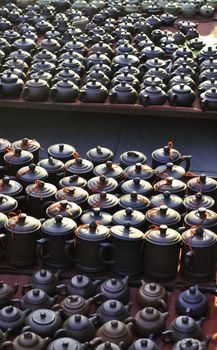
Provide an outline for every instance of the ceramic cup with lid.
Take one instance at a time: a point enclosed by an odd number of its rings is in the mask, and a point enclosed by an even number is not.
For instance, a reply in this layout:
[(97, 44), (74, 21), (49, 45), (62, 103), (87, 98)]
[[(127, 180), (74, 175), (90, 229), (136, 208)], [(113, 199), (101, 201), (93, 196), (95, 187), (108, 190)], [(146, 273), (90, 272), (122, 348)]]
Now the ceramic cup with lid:
[(175, 277), (177, 272), (178, 267), (180, 250), (181, 246), (181, 236), (178, 232), (173, 229), (169, 228), (165, 225), (159, 225), (161, 226), (154, 227), (145, 233), (144, 258), (144, 270), (147, 275), (154, 279), (164, 279), (169, 280)]
[(60, 144), (54, 144), (48, 147), (48, 155), (56, 159), (58, 159), (64, 162), (64, 163), (69, 160), (73, 159), (76, 151), (74, 147), (71, 145), (63, 143), (58, 143)]
[(87, 151), (86, 156), (87, 154), (87, 159), (91, 161), (94, 165), (95, 166), (99, 164), (104, 163), (107, 161), (112, 161), (114, 156), (113, 152), (109, 149), (105, 147), (99, 146), (96, 147), (91, 149)]
[(46, 210), (46, 215), (51, 218), (51, 217), (55, 217), (57, 215), (61, 215), (64, 217), (68, 217), (74, 220), (78, 220), (81, 215), (82, 211), (81, 207), (75, 203), (71, 202), (68, 202), (67, 200), (63, 200), (59, 202), (55, 202), (49, 206)]
[(33, 155), (29, 151), (21, 150), (23, 149), (16, 147), (18, 148), (13, 149), (13, 148), (4, 155), (4, 164), (6, 168), (7, 174), (10, 175), (16, 176), (18, 170), (24, 166), (26, 166), (32, 163), (33, 161)]
[(158, 225), (156, 226), (162, 225), (166, 225), (171, 228), (176, 228), (180, 226), (181, 218), (180, 214), (175, 210), (167, 207), (166, 205), (160, 205), (162, 206), (151, 209), (147, 211), (146, 216), (147, 223), (149, 226), (152, 225)]
[(110, 231), (107, 227), (100, 224), (93, 220), (90, 224), (84, 224), (79, 226), (76, 230), (74, 239), (66, 242), (68, 248), (66, 251), (68, 255), (76, 265), (77, 269), (87, 274), (99, 273), (105, 270), (107, 265), (108, 265), (114, 262), (109, 260), (110, 250), (108, 243), (110, 236)]
[(77, 226), (74, 220), (66, 217), (62, 217), (61, 215), (58, 215), (54, 218), (50, 218), (43, 222), (41, 229), (43, 238), (37, 241), (38, 243), (37, 249), (39, 258), (42, 259), (43, 264), (46, 268), (50, 268), (52, 270), (65, 269), (69, 268), (71, 264), (65, 253), (66, 241), (67, 240), (71, 239), (74, 232)]
[(217, 181), (214, 179), (210, 177), (205, 175), (206, 174), (202, 174), (199, 176), (197, 176), (189, 180), (187, 184), (189, 194), (194, 194), (198, 192), (200, 192), (203, 194), (210, 196), (216, 200), (217, 198)]
[(32, 163), (28, 166), (26, 166), (19, 169), (17, 173), (16, 177), (22, 184), (25, 187), (30, 184), (35, 182), (37, 180), (46, 181), (48, 174), (46, 170), (46, 169), (43, 168), (38, 166), (33, 163)]
[(32, 153), (34, 158), (34, 162), (37, 163), (39, 160), (39, 155), (40, 145), (38, 141), (34, 139), (29, 139), (25, 137), (26, 138), (20, 139), (22, 140), (18, 140), (14, 142), (13, 141), (12, 147), (18, 147), (24, 150), (28, 151)]

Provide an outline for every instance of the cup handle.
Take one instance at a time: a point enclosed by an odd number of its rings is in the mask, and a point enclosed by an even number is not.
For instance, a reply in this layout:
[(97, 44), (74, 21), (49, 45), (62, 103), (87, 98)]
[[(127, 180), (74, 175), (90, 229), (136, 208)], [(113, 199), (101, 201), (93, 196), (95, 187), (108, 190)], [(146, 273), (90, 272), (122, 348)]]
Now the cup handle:
[(103, 243), (100, 243), (99, 254), (99, 258), (102, 263), (106, 265), (113, 265), (114, 263), (114, 259), (108, 260), (105, 259), (104, 256), (105, 251), (109, 249), (110, 251), (111, 249), (111, 253), (112, 251), (113, 253), (116, 248), (114, 244), (107, 242)]
[(180, 163), (185, 162), (185, 168), (184, 166), (185, 172), (188, 172), (190, 167), (191, 161), (191, 155), (185, 155), (181, 156), (181, 157), (178, 163), (178, 164), (182, 164)]
[(193, 267), (194, 263), (194, 256), (192, 251), (189, 251), (185, 254), (184, 259), (184, 267), (188, 270), (189, 270)]
[(75, 248), (76, 240), (74, 239), (70, 240), (66, 240), (65, 242), (64, 251), (64, 255), (66, 256), (68, 260), (74, 263), (77, 262), (77, 259), (73, 256), (72, 255), (70, 252), (72, 249), (73, 254), (75, 254)]
[(49, 254), (45, 254), (44, 251), (45, 247), (49, 245), (49, 239), (45, 238), (40, 238), (42, 239), (37, 240), (37, 243), (36, 250), (38, 258), (40, 258), (42, 260), (47, 260), (50, 256)]

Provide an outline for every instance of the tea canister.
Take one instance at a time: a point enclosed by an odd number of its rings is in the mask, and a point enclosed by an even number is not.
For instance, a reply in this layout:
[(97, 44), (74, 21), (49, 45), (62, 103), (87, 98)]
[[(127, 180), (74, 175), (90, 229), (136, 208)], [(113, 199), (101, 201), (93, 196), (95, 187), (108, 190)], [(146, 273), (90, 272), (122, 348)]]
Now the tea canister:
[(5, 223), (5, 228), (7, 233), (6, 238), (6, 255), (8, 263), (18, 268), (24, 268), (27, 266), (33, 266), (36, 262), (37, 258), (36, 253), (36, 241), (38, 237), (41, 226), (40, 221), (33, 217), (27, 215), (23, 213), (20, 213), (10, 218), (6, 224)]
[(71, 263), (67, 256), (65, 252), (66, 245), (66, 241), (72, 239), (73, 234), (77, 226), (74, 220), (66, 217), (62, 217), (61, 215), (58, 215), (54, 218), (50, 218), (43, 222), (41, 229), (41, 234), (42, 238), (36, 242), (38, 243), (37, 249), (38, 255), (42, 262), (45, 267), (51, 269), (51, 270), (66, 269), (70, 267)]
[(169, 280), (175, 277), (176, 275), (179, 261), (179, 257), (181, 245), (181, 236), (178, 232), (173, 229), (169, 228), (165, 225), (159, 225), (161, 226), (154, 227), (145, 233), (144, 256), (144, 270), (147, 275), (154, 279), (162, 279)]
[(176, 210), (169, 208), (165, 205), (161, 205), (161, 206), (156, 208), (150, 209), (147, 211), (146, 216), (147, 224), (152, 225), (158, 225), (156, 226), (163, 225), (167, 225), (168, 227), (175, 228), (179, 227), (181, 221), (181, 217), (179, 213)]
[(39, 142), (37, 140), (33, 139), (23, 138), (23, 139), (13, 142), (12, 147), (16, 148), (17, 147), (22, 148), (20, 149), (25, 150), (31, 152), (33, 155), (34, 163), (37, 163), (39, 160), (39, 152), (41, 147)]
[(169, 163), (170, 162), (174, 163), (179, 165), (180, 163), (185, 162), (185, 167), (184, 167), (186, 172), (189, 170), (190, 166), (190, 162), (191, 156), (182, 156), (179, 151), (173, 148), (173, 142), (169, 141), (167, 145), (162, 148), (157, 149), (152, 152), (152, 167), (155, 168), (160, 165)]
[(216, 234), (212, 231), (207, 228), (200, 226), (196, 227), (194, 226), (189, 229), (183, 232), (182, 237), (182, 244), (181, 267), (181, 271), (185, 277), (191, 280), (210, 280), (214, 277), (215, 273), (216, 257)]
[[(110, 236), (110, 231), (108, 227), (104, 226), (94, 221), (89, 224), (83, 224), (78, 227), (75, 232), (75, 237), (72, 241), (67, 241), (68, 249), (67, 248), (68, 257), (74, 262), (77, 269), (84, 273), (89, 274), (99, 273), (105, 270), (107, 265), (111, 264), (114, 261), (109, 261), (108, 258), (110, 251), (110, 246), (109, 248), (108, 243)], [(87, 255), (87, 251), (89, 252)]]

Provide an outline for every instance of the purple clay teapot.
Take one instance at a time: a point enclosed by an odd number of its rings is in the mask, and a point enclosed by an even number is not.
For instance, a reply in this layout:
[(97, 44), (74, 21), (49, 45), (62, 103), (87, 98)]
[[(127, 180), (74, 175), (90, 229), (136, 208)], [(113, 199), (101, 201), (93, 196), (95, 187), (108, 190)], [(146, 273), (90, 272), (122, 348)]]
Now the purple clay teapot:
[(30, 283), (25, 285), (22, 289), (22, 292), (24, 295), (26, 291), (30, 289), (39, 289), (44, 291), (50, 296), (54, 296), (56, 293), (57, 288), (56, 287), (58, 283), (60, 270), (59, 272), (59, 270), (55, 273), (51, 272), (50, 270), (42, 269), (37, 271), (32, 275)]
[(158, 309), (165, 311), (168, 309), (167, 300), (168, 300), (168, 296), (166, 291), (164, 287), (159, 284), (153, 282), (147, 283), (145, 281), (141, 280), (141, 287), (138, 289), (136, 297), (137, 301), (137, 304), (142, 308), (149, 306)]
[(191, 338), (185, 338), (175, 343), (174, 347), (173, 345), (173, 350), (191, 350), (195, 349), (200, 350), (206, 350), (208, 347), (210, 341), (210, 337), (208, 336), (207, 335), (203, 341), (197, 339)]
[(100, 305), (96, 311), (96, 316), (97, 314), (99, 318), (99, 322), (101, 325), (111, 320), (118, 320), (124, 322), (124, 321), (128, 316), (129, 318), (129, 311), (132, 305), (132, 303), (125, 305), (119, 301), (111, 299), (104, 302)]
[(132, 343), (133, 341), (133, 337), (132, 333), (133, 323), (128, 323), (127, 325), (124, 323), (120, 321), (116, 320), (112, 320), (103, 324), (97, 331), (96, 336), (102, 339), (103, 341), (110, 342), (117, 344), (121, 344), (121, 348), (127, 350)]
[(4, 74), (4, 72), (1, 76), (0, 81), (0, 95), (1, 97), (12, 98), (17, 98), (20, 96), (22, 89), (24, 85), (23, 81), (15, 75), (8, 72), (9, 73)]
[(0, 281), (0, 308), (2, 308), (10, 304), (11, 299), (12, 299), (17, 292), (18, 288), (19, 288), (19, 284), (17, 283), (15, 283), (13, 287), (12, 287), (4, 282), (5, 281)]
[(106, 100), (108, 96), (108, 91), (106, 87), (99, 82), (94, 79), (92, 79), (92, 81), (87, 82), (80, 90), (80, 101), (86, 103), (104, 103)]
[(23, 93), (22, 95), (25, 100), (30, 101), (37, 101), (35, 102), (42, 101), (46, 101), (49, 95), (49, 87), (48, 83), (44, 80), (37, 78), (33, 79), (32, 79), (26, 82), (25, 86), (23, 89)]
[(111, 89), (109, 93), (109, 97), (110, 103), (121, 104), (135, 104), (137, 100), (138, 95), (135, 89), (130, 85), (123, 81), (123, 82), (120, 83), (116, 85)]
[(8, 341), (4, 342), (2, 346), (2, 350), (10, 350), (8, 349), (15, 350), (44, 350), (50, 341), (50, 338), (42, 338), (38, 335), (32, 332), (28, 331), (26, 331), (17, 336), (13, 341)]
[(62, 284), (58, 285), (58, 290), (63, 291), (62, 294), (69, 295), (78, 295), (86, 299), (93, 297), (96, 293), (97, 287), (102, 281), (101, 279), (93, 280), (89, 279), (91, 278), (85, 275), (79, 274), (73, 276), (70, 281), (70, 284)]

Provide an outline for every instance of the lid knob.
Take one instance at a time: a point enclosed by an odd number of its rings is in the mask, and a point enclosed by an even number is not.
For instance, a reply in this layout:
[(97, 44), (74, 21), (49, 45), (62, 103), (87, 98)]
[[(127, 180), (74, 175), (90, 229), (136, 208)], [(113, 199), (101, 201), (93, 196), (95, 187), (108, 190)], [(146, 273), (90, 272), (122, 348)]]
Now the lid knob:
[(140, 163), (136, 163), (135, 166), (135, 170), (136, 172), (140, 172), (142, 169), (142, 164)]
[(33, 292), (33, 296), (38, 297), (40, 294), (40, 290), (38, 289), (34, 289)]
[(166, 166), (168, 170), (172, 170), (174, 164), (170, 162), (166, 164)]
[(144, 346), (144, 348), (148, 346), (148, 340), (146, 339), (141, 339), (140, 344), (143, 349)]
[(112, 302), (111, 300), (109, 304), (111, 308), (116, 308), (117, 304), (116, 300), (112, 300)]
[(198, 200), (198, 202), (202, 200), (203, 196), (201, 192), (199, 192), (195, 194), (195, 198), (197, 202)]
[(166, 205), (161, 205), (160, 208), (160, 214), (162, 215), (166, 215), (168, 208)]
[(77, 174), (75, 174), (71, 176), (70, 175), (69, 182), (76, 182), (78, 180), (79, 176)]
[(98, 154), (103, 154), (101, 146), (97, 146), (96, 149)]
[(29, 166), (30, 171), (33, 172), (35, 171), (36, 167), (37, 166), (33, 163), (32, 162)]
[(161, 236), (165, 236), (166, 235), (167, 227), (168, 229), (167, 225), (160, 225), (160, 234)]
[(4, 195), (0, 194), (0, 203), (3, 203), (4, 197)]
[(61, 200), (60, 203), (61, 207), (65, 209), (67, 208), (68, 202), (67, 200)]
[(10, 306), (9, 306), (5, 309), (6, 313), (10, 314), (11, 313), (13, 312), (14, 308), (11, 304)]
[(93, 215), (98, 216), (100, 216), (101, 210), (99, 207), (97, 207), (93, 208), (92, 212), (93, 210)]
[(117, 328), (118, 326), (118, 321), (116, 320), (112, 320), (111, 323), (111, 327), (113, 328)]
[(25, 213), (21, 213), (19, 217), (19, 223), (24, 223), (27, 217), (27, 215)]
[(10, 180), (11, 179), (7, 176), (4, 176), (3, 181), (4, 184), (9, 184)]
[(114, 278), (111, 279), (111, 284), (114, 285), (118, 284), (117, 283), (117, 280)]
[(64, 144), (59, 144), (59, 151), (62, 152), (63, 152), (64, 148)]
[(170, 191), (165, 191), (164, 193), (163, 191), (163, 196), (165, 199), (169, 199), (171, 194)]
[(154, 309), (151, 307), (147, 307), (146, 309), (146, 313), (149, 314), (153, 314), (154, 313)]
[(80, 323), (81, 321), (81, 316), (82, 315), (79, 314), (75, 315), (75, 321), (76, 323)]
[(25, 332), (23, 333), (24, 339), (32, 339), (33, 338), (33, 334), (29, 331), (27, 332)]
[(152, 291), (156, 290), (156, 283), (150, 283), (150, 288)]
[(48, 156), (48, 160), (49, 164), (54, 165), (55, 163), (54, 162), (54, 158), (50, 156), (49, 158)]
[(22, 149), (17, 147), (16, 149), (15, 147), (15, 156), (20, 156), (22, 151)]
[(103, 192), (100, 193), (100, 199), (101, 201), (105, 201), (107, 197), (107, 193), (103, 191)]
[(106, 167), (108, 168), (112, 168), (112, 163), (113, 165), (112, 161), (106, 161)]
[(106, 341), (104, 345), (104, 349), (112, 349), (112, 346), (110, 342), (108, 341)]
[(167, 185), (172, 186), (172, 183), (174, 178), (170, 176), (166, 178), (166, 181)]
[(23, 146), (27, 145), (29, 141), (28, 138), (23, 138), (22, 140), (22, 144)]
[(46, 312), (41, 312), (40, 315), (41, 319), (45, 319), (47, 315)]
[(188, 316), (184, 316), (181, 318), (182, 322), (182, 323), (187, 324), (189, 323), (189, 317)]
[(125, 209), (126, 216), (130, 216), (131, 218), (133, 211), (133, 209), (129, 207)]
[(91, 233), (95, 233), (96, 231), (97, 225), (95, 221), (92, 221), (89, 225), (90, 234)]
[(55, 218), (55, 220), (57, 224), (61, 224), (63, 219), (63, 216), (61, 215), (57, 215)]
[(77, 275), (77, 280), (78, 282), (82, 282), (83, 280), (83, 276), (81, 275)]
[(199, 215), (201, 218), (205, 218), (206, 214), (206, 208), (202, 207), (201, 206), (198, 210)]
[(140, 178), (137, 177), (133, 179), (133, 181), (134, 185), (138, 186), (140, 183)]
[(196, 231), (196, 234), (202, 236), (204, 231), (203, 227), (199, 226), (200, 227), (197, 227), (195, 231)]
[(201, 174), (199, 178), (201, 183), (204, 184), (206, 183), (206, 178), (207, 178), (205, 174)]
[(69, 343), (67, 341), (63, 341), (62, 343), (62, 347), (66, 349), (67, 347), (68, 349)]
[(78, 166), (80, 166), (84, 163), (83, 162), (82, 158), (77, 158), (79, 159), (75, 159), (77, 160), (75, 161)]
[(169, 154), (170, 150), (171, 149), (167, 146), (164, 146), (163, 149), (164, 152), (167, 156)]
[(191, 286), (189, 289), (189, 291), (191, 295), (195, 295), (196, 293), (196, 287), (195, 286)]
[(99, 180), (101, 183), (105, 183), (106, 181), (106, 177), (104, 175), (100, 175)]
[(138, 192), (132, 191), (130, 194), (131, 200), (135, 200), (136, 201), (138, 196), (137, 193)]
[(47, 275), (47, 271), (45, 269), (41, 269), (43, 270), (40, 270), (40, 276), (42, 277), (46, 277)]

